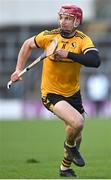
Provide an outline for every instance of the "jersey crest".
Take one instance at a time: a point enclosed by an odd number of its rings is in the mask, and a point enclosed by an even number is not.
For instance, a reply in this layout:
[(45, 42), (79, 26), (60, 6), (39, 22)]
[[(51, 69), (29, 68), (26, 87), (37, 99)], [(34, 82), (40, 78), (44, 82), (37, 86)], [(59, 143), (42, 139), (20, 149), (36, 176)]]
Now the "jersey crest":
[(71, 47), (76, 48), (76, 42), (73, 42), (71, 45)]

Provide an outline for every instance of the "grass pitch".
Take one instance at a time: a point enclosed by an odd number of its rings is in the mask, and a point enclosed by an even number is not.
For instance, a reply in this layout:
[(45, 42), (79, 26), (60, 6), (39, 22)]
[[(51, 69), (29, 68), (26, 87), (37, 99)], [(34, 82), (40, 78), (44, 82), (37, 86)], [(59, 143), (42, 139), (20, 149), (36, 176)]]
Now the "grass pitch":
[[(63, 144), (65, 137), (64, 126), (62, 122), (58, 120), (46, 121), (41, 120), (37, 121), (35, 120), (31, 121), (27, 121), (23, 120), (24, 121), (0, 121), (0, 179), (59, 179), (58, 171), (61, 161), (63, 157)], [(111, 121), (104, 119), (92, 119), (90, 120), (86, 120), (85, 127), (83, 133), (83, 141), (81, 147), (81, 151), (86, 161), (86, 166), (81, 168), (72, 165), (72, 168), (77, 172), (78, 178), (83, 179), (111, 179)]]

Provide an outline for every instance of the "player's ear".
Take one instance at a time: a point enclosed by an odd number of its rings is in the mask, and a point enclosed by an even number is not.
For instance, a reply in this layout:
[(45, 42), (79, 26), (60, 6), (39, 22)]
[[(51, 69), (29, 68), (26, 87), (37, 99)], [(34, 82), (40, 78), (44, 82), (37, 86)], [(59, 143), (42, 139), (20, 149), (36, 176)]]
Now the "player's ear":
[(74, 27), (78, 27), (80, 24), (80, 19), (76, 17), (74, 20)]

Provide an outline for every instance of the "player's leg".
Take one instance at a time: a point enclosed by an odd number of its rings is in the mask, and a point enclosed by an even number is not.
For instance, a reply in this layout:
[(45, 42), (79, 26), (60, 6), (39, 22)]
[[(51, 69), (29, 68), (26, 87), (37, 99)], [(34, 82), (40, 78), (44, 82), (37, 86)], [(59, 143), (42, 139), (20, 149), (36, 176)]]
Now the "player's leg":
[(79, 151), (80, 147), (82, 140), (82, 133), (80, 133), (76, 139), (76, 146)]
[[(82, 132), (81, 132), (76, 139), (76, 146), (79, 151), (80, 147), (82, 140)], [(82, 113), (83, 118), (85, 121), (85, 113)]]
[[(76, 165), (81, 167), (85, 165), (85, 162), (79, 151), (80, 146), (82, 139), (82, 132), (80, 132), (76, 138), (76, 141), (74, 145), (72, 145), (70, 145), (69, 139), (71, 141), (72, 141), (72, 144), (73, 144), (73, 136), (70, 135), (72, 135), (73, 131), (73, 128), (69, 125), (66, 123), (65, 124), (66, 133), (67, 135), (66, 140), (64, 145), (65, 153), (68, 154), (68, 153), (70, 154), (71, 152), (72, 156), (74, 165), (75, 163)], [(83, 119), (85, 119), (84, 114), (85, 113), (82, 113)], [(71, 140), (71, 136), (72, 138), (72, 140)]]
[[(76, 176), (74, 172), (70, 169), (71, 163), (74, 159), (75, 162), (72, 152), (72, 148), (75, 154), (80, 153), (77, 151), (77, 147), (75, 150), (76, 137), (77, 138), (81, 131), (82, 130), (84, 121), (82, 115), (74, 108), (67, 102), (65, 101), (59, 101), (58, 104), (57, 102), (53, 108), (54, 113), (64, 121), (66, 125), (66, 134), (67, 132), (66, 140), (64, 146), (65, 146), (64, 159), (63, 159), (60, 171), (60, 175), (63, 176)], [(70, 148), (70, 152), (69, 154), (69, 150)]]
[(83, 116), (74, 108), (67, 102), (63, 100), (58, 102), (54, 105), (53, 110), (54, 114), (55, 114), (67, 124), (74, 130), (72, 131), (71, 132), (71, 136), (68, 140), (69, 145), (74, 145), (75, 142), (77, 137), (80, 133), (83, 128), (84, 122)]
[[(69, 150), (68, 152), (65, 144), (65, 141), (64, 143), (64, 157), (61, 163), (60, 169), (63, 170), (59, 173), (62, 173), (59, 175), (63, 174), (64, 176), (64, 169), (65, 171), (65, 175), (70, 176), (68, 175), (72, 176), (75, 176), (74, 172), (72, 172), (74, 171), (70, 172), (70, 168), (72, 163), (72, 161), (69, 156)], [(76, 148), (79, 149), (81, 142), (81, 137), (82, 139), (81, 134), (81, 132), (76, 139)], [(76, 160), (82, 164), (85, 163), (84, 162), (83, 158), (81, 156), (79, 152), (79, 157), (77, 156)], [(82, 163), (80, 162), (81, 158), (82, 158)], [(71, 131), (71, 126), (70, 129)], [(68, 148), (70, 151), (69, 147)], [(66, 128), (67, 130), (67, 127)]]
[[(78, 134), (76, 138), (76, 134), (81, 133), (77, 132), (77, 130), (78, 128), (80, 132), (83, 126), (83, 119), (80, 113), (68, 103), (65, 101), (63, 101), (64, 97), (62, 96), (50, 93), (46, 96), (44, 96), (42, 97), (42, 101), (45, 107), (49, 110), (53, 112), (59, 117), (64, 120), (64, 121), (66, 124), (70, 124), (70, 125), (73, 129), (74, 135), (75, 133), (74, 138), (75, 141), (76, 139), (78, 136)], [(67, 167), (66, 168), (65, 175), (68, 176), (75, 176), (75, 174), (73, 170), (71, 169), (69, 169), (72, 162), (72, 160), (69, 160), (69, 162), (66, 158), (65, 162)], [(76, 102), (80, 102), (80, 105), (81, 103), (79, 98), (77, 101), (76, 99)], [(64, 173), (60, 172), (60, 174), (64, 176)], [(74, 103), (74, 101), (71, 96), (71, 99)], [(61, 102), (65, 102), (65, 104), (63, 103), (58, 103)], [(81, 109), (81, 105), (79, 106)], [(57, 105), (59, 104), (60, 106)], [(76, 112), (77, 114), (74, 113)], [(74, 97), (75, 99), (75, 96)]]
[(67, 136), (65, 141), (64, 144), (64, 154), (66, 154), (68, 159), (69, 159), (75, 164), (80, 167), (84, 166), (85, 164), (85, 162), (79, 151), (79, 149), (82, 137), (81, 138), (81, 133), (79, 134), (78, 135), (76, 138), (75, 144), (73, 144), (74, 140), (73, 133), (73, 128), (68, 125), (66, 125), (66, 132)]
[[(79, 151), (80, 147), (82, 140), (82, 133), (81, 133), (77, 136), (76, 141), (76, 146)], [(69, 137), (71, 133), (72, 134), (71, 130), (72, 131), (74, 130), (70, 127), (72, 126), (69, 126), (66, 122), (65, 124), (65, 128), (67, 132), (68, 135), (69, 133)], [(83, 118), (85, 119), (84, 113), (82, 113)]]

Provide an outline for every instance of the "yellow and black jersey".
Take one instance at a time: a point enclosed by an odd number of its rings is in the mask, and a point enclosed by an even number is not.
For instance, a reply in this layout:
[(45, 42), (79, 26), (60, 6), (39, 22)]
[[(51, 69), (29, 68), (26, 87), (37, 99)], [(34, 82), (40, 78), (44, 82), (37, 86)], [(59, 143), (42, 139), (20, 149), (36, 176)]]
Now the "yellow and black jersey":
[[(67, 97), (70, 96), (71, 96), (80, 90), (80, 71), (81, 65), (78, 63), (73, 61), (73, 60), (66, 58), (64, 58), (59, 61), (57, 61), (55, 57), (52, 54), (52, 56), (45, 58), (43, 64), (42, 79), (41, 88), (42, 96), (46, 96), (49, 93), (53, 93), (62, 95)], [(38, 47), (45, 49), (49, 46), (52, 40), (56, 37), (58, 40), (58, 45), (57, 49), (59, 49), (63, 48), (66, 50), (79, 54), (84, 54), (89, 50), (94, 49), (96, 50), (92, 41), (89, 37), (80, 31), (76, 30), (75, 34), (73, 37), (69, 38), (63, 38), (60, 34), (59, 29), (54, 29), (56, 30), (48, 31), (44, 31), (39, 34), (36, 36), (35, 37), (35, 42)]]

